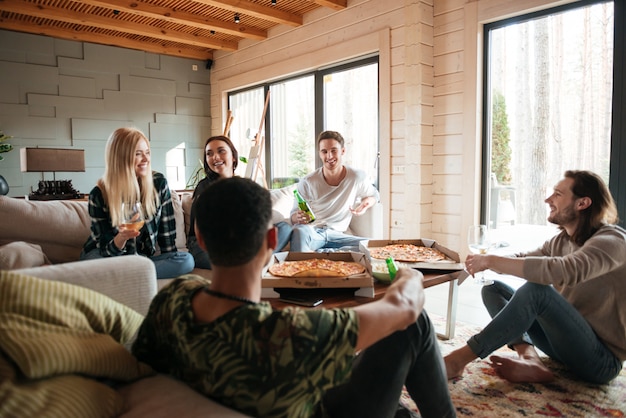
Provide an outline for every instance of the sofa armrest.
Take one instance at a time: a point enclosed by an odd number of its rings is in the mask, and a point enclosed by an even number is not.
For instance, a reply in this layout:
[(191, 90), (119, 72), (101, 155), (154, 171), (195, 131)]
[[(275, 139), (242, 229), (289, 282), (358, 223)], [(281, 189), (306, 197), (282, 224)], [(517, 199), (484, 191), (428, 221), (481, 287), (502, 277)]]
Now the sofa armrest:
[(353, 216), (350, 225), (350, 232), (355, 235), (372, 239), (383, 239), (383, 208), (382, 203), (379, 202), (367, 210), (363, 215), (357, 216)]
[(65, 263), (25, 269), (13, 270), (19, 273), (41, 278), (60, 281), (77, 285), (91, 289), (106, 295), (145, 316), (151, 302), (157, 291), (156, 271), (153, 262), (145, 257), (129, 255), (116, 257)]

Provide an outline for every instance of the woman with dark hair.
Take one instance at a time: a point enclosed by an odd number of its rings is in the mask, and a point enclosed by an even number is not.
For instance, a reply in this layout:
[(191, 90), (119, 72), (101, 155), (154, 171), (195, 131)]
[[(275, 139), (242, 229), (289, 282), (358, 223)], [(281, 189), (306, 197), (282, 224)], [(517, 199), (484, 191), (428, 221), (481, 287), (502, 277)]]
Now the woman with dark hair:
[[(228, 137), (220, 135), (211, 137), (205, 142), (205, 158), (203, 164), (204, 166), (205, 178), (200, 181), (196, 187), (193, 194), (193, 202), (210, 184), (220, 179), (233, 177), (239, 161), (239, 155), (237, 150), (232, 142)], [(194, 229), (195, 220), (198, 215), (195, 211), (195, 205), (192, 204), (190, 219), (190, 225), (187, 237), (187, 248), (194, 258), (196, 268), (211, 269), (211, 264), (207, 253), (198, 244)], [(281, 222), (275, 225), (278, 230), (278, 239), (279, 243), (277, 250), (281, 249), (286, 245), (290, 238), (292, 226), (285, 222)]]
[[(192, 199), (195, 203), (196, 198), (213, 182), (221, 178), (228, 178), (233, 177), (238, 164), (238, 152), (232, 142), (228, 137), (219, 135), (208, 138), (204, 146), (205, 156), (203, 163), (205, 176), (197, 185), (194, 191)], [(190, 224), (187, 236), (187, 248), (194, 258), (196, 268), (211, 269), (211, 264), (207, 253), (198, 245), (194, 227), (196, 218), (195, 205), (192, 204), (190, 216)]]

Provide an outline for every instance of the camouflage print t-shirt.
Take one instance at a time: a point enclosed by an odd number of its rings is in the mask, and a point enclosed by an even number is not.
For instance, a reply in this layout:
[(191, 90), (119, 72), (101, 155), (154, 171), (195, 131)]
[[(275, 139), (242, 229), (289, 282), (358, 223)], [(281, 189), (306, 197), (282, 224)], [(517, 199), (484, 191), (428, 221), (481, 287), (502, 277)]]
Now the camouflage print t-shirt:
[(256, 417), (298, 417), (325, 416), (321, 404), (322, 395), (328, 389), (343, 383), (349, 378), (357, 340), (358, 324), (356, 313), (352, 309), (312, 310), (289, 308), (280, 311), (272, 309), (268, 302), (251, 305), (243, 305), (227, 313), (211, 323), (195, 323), (192, 311), (191, 300), (195, 293), (211, 283), (199, 276), (187, 275), (177, 279), (160, 291), (153, 301), (133, 346), (133, 352), (139, 360), (149, 364), (159, 372), (171, 374), (207, 396), (237, 410)]

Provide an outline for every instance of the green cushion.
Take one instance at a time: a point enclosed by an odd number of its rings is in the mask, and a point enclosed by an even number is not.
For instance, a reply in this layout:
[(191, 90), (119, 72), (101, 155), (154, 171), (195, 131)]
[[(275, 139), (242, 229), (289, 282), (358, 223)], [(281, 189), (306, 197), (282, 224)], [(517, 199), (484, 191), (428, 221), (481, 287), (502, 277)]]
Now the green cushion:
[[(137, 361), (122, 345), (134, 336), (143, 318), (139, 313), (95, 291), (66, 283), (40, 279), (3, 270), (0, 274), (0, 348), (2, 356), (0, 370), (0, 416), (116, 416), (123, 408), (122, 398), (113, 390), (95, 379), (112, 379), (122, 381), (131, 381), (154, 373), (149, 367)], [(51, 414), (51, 407), (59, 413)]]

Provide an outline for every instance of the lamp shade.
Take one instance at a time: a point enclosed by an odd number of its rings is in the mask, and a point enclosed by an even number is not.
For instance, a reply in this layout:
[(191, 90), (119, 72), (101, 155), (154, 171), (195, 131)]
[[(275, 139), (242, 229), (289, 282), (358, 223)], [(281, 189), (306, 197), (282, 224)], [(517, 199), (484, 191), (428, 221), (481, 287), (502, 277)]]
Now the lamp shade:
[(85, 172), (85, 167), (84, 150), (72, 149), (46, 148), (27, 148), (20, 148), (20, 168), (22, 172)]

